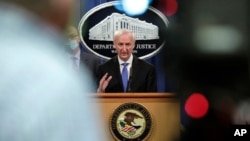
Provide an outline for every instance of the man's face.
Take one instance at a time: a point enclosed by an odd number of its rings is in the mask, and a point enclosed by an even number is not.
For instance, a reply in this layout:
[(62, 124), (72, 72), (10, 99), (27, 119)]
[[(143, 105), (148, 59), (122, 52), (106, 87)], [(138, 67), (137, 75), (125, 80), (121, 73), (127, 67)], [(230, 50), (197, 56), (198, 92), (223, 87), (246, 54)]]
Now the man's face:
[(76, 28), (73, 26), (68, 26), (66, 30), (66, 36), (67, 36), (69, 40), (76, 40), (79, 44), (80, 42), (80, 37), (78, 36), (78, 32)]
[(116, 38), (114, 41), (114, 45), (118, 55), (123, 61), (127, 61), (132, 53), (133, 49), (134, 49), (135, 43), (131, 35), (132, 34), (126, 33), (124, 34), (123, 34), (117, 37)]

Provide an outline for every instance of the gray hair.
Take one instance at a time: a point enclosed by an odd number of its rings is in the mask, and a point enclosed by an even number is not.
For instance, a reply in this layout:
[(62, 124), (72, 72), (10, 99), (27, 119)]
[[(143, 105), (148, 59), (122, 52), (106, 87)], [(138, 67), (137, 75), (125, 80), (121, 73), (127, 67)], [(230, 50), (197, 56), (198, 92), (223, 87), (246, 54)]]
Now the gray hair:
[(130, 34), (134, 41), (134, 43), (136, 39), (134, 34), (131, 30), (127, 29), (122, 29), (115, 31), (114, 36), (113, 40), (114, 38), (114, 42), (118, 36), (119, 37), (121, 35), (126, 34)]

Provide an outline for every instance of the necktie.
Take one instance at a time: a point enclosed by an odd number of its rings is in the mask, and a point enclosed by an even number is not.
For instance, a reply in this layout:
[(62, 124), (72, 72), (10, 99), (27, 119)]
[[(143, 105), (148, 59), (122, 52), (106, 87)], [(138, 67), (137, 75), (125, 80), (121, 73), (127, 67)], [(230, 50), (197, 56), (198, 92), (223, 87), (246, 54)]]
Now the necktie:
[(122, 72), (122, 78), (123, 84), (124, 92), (126, 92), (128, 80), (128, 74), (127, 65), (130, 63), (122, 63), (123, 67)]

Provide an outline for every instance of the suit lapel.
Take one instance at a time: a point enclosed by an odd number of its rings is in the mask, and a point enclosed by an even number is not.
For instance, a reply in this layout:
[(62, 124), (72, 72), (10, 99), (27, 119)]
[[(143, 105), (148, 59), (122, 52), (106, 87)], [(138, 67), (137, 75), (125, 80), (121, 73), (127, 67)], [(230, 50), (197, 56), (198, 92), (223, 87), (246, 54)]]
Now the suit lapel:
[(111, 70), (113, 70), (114, 78), (117, 78), (117, 80), (119, 83), (119, 87), (121, 90), (119, 91), (123, 91), (123, 87), (121, 75), (120, 70), (120, 66), (117, 56), (114, 58), (114, 64), (116, 65), (113, 65), (113, 69)]
[(130, 83), (129, 85), (130, 89), (130, 92), (133, 92), (134, 91), (135, 81), (136, 83), (135, 76), (139, 75), (138, 74), (138, 69), (139, 69), (137, 65), (138, 61), (137, 57), (133, 55), (132, 68), (131, 66), (130, 72), (131, 70), (129, 78), (130, 80), (129, 79)]
[[(136, 56), (133, 55), (132, 69), (132, 81), (135, 75), (136, 76), (137, 75), (138, 67), (137, 68), (138, 65), (137, 64), (138, 60)], [(133, 82), (132, 83), (133, 85)]]
[(80, 57), (81, 62), (79, 62), (83, 65), (89, 66), (89, 61), (88, 57), (84, 56), (86, 54), (82, 53), (81, 54), (81, 59)]

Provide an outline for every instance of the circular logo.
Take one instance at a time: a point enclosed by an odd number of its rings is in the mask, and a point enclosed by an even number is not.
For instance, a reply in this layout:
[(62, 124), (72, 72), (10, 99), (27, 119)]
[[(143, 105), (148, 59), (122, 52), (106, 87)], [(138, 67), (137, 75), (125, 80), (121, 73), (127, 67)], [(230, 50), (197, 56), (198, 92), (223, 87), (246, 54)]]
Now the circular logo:
[(121, 105), (116, 109), (111, 117), (110, 124), (110, 129), (112, 133), (112, 134), (117, 140), (126, 141), (132, 141), (145, 140), (149, 135), (152, 129), (152, 121), (151, 116), (147, 109), (141, 105), (136, 103), (126, 103)]
[(147, 11), (143, 14), (135, 16), (130, 16), (120, 11), (115, 8), (117, 5), (121, 5), (119, 1), (113, 1), (98, 5), (87, 12), (82, 18), (79, 24), (78, 29), (80, 34), (81, 42), (89, 51), (100, 57), (104, 59), (110, 59), (116, 55), (116, 51), (113, 45), (113, 38), (115, 30), (123, 29), (127, 29), (131, 30), (134, 34), (136, 39), (135, 47), (133, 51), (133, 54), (142, 59), (151, 57), (157, 53), (161, 50), (165, 43), (164, 30), (161, 29), (166, 29), (168, 25), (168, 21), (165, 15), (156, 9), (150, 6)]

